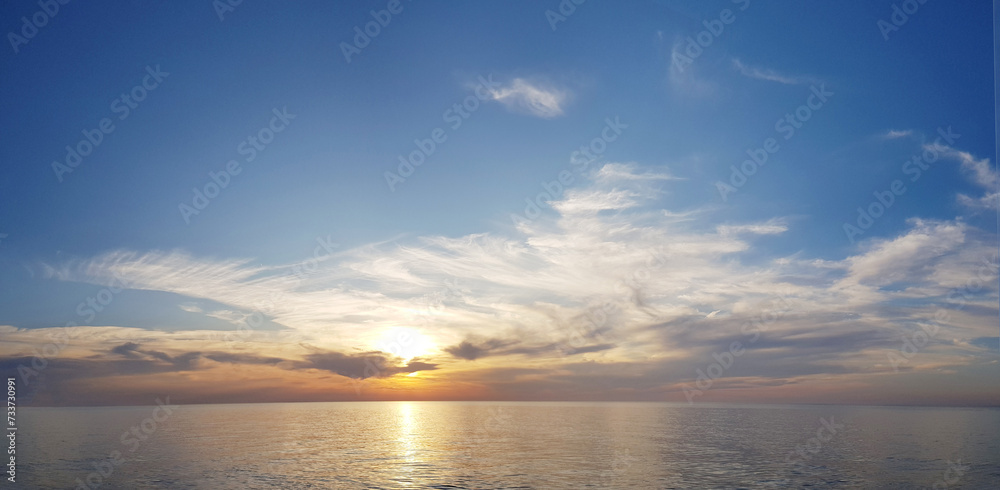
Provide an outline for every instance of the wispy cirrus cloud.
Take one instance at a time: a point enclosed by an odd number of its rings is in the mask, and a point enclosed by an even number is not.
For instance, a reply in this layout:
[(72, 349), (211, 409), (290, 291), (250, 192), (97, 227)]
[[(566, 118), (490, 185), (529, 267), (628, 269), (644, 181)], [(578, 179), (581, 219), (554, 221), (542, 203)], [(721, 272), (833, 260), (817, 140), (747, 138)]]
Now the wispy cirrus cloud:
[(625, 180), (650, 182), (676, 180), (683, 180), (682, 178), (674, 176), (666, 172), (657, 172), (653, 171), (641, 172), (638, 169), (638, 165), (634, 163), (608, 163), (600, 168), (593, 174), (592, 179), (596, 184), (611, 183)]
[(973, 183), (985, 190), (985, 195), (975, 197), (960, 193), (957, 197), (958, 203), (974, 209), (1000, 210), (1000, 177), (997, 170), (987, 157), (978, 159), (968, 152), (958, 150), (952, 147), (939, 143), (924, 144), (924, 149), (940, 154), (944, 158), (958, 162), (962, 171), (966, 174)]
[(773, 218), (765, 222), (739, 225), (720, 225), (718, 228), (720, 235), (725, 235), (745, 233), (750, 234), (767, 235), (784, 233), (788, 230), (788, 226), (784, 219), (777, 218)]
[(884, 133), (879, 136), (881, 139), (890, 140), (903, 138), (912, 136), (914, 131), (909, 129), (905, 130), (900, 130), (890, 129)]
[(571, 94), (568, 89), (558, 88), (549, 83), (536, 81), (532, 82), (523, 78), (515, 78), (510, 82), (492, 91), (492, 99), (502, 104), (510, 111), (542, 118), (555, 118), (563, 115), (565, 105), (569, 101)]
[(817, 83), (816, 79), (812, 77), (794, 76), (782, 74), (774, 70), (760, 67), (751, 66), (742, 62), (738, 59), (733, 58), (732, 63), (733, 67), (743, 76), (754, 79), (779, 83), (789, 85), (796, 85), (810, 83)]
[[(683, 67), (680, 63), (671, 62), (668, 73), (668, 79), (670, 86), (674, 91), (687, 97), (702, 99), (716, 97), (719, 93), (720, 89), (717, 83), (704, 77), (701, 71), (701, 64), (693, 63)], [(684, 48), (684, 39), (677, 37), (671, 47), (669, 60), (676, 60), (685, 57)]]

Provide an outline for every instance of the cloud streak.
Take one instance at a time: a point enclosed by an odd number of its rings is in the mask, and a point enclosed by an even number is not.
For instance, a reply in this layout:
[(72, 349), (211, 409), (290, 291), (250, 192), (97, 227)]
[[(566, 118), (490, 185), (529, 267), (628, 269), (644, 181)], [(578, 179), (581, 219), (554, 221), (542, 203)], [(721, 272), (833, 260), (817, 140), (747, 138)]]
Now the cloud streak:
[(570, 94), (567, 90), (555, 88), (546, 84), (535, 82), (531, 82), (522, 78), (515, 78), (511, 82), (496, 89), (492, 93), (492, 98), (506, 107), (510, 111), (546, 119), (558, 117), (564, 115), (564, 106), (568, 101)]
[(890, 129), (885, 133), (880, 136), (883, 139), (890, 140), (904, 138), (909, 137), (913, 135), (913, 131), (908, 129), (909, 130), (900, 130)]
[(742, 75), (748, 78), (779, 83), (787, 85), (797, 85), (809, 83), (818, 83), (815, 79), (808, 77), (790, 76), (782, 74), (770, 69), (761, 68), (748, 65), (737, 59), (733, 59), (732, 62), (734, 68)]
[(962, 171), (968, 176), (973, 183), (985, 190), (985, 195), (976, 197), (960, 194), (956, 197), (959, 203), (972, 209), (1000, 210), (1000, 177), (988, 158), (977, 159), (972, 154), (938, 143), (924, 145), (924, 149), (940, 154), (945, 158), (958, 162)]

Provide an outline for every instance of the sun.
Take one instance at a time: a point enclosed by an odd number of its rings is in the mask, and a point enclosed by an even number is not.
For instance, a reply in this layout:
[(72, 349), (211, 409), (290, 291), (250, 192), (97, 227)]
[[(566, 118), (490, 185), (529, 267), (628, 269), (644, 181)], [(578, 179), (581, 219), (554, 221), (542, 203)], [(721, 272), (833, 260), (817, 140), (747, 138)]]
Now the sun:
[(385, 331), (379, 338), (374, 347), (378, 350), (395, 356), (401, 358), (407, 363), (414, 358), (424, 356), (433, 351), (434, 345), (430, 339), (415, 329), (407, 327), (393, 327)]

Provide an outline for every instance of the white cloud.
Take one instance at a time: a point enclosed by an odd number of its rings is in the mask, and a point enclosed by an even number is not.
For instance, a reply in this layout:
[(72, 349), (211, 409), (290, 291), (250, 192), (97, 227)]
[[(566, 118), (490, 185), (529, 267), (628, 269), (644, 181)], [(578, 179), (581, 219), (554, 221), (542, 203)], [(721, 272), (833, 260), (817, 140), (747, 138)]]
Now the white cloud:
[(215, 318), (238, 325), (245, 320), (246, 320), (247, 314), (242, 313), (226, 309), (222, 309), (204, 313), (210, 317)]
[(539, 82), (533, 83), (521, 78), (516, 78), (508, 84), (497, 89), (492, 92), (493, 99), (503, 104), (509, 110), (542, 118), (554, 118), (564, 114), (564, 106), (569, 98), (570, 94), (567, 90), (555, 88)]
[(881, 135), (881, 138), (889, 140), (892, 139), (897, 139), (911, 136), (913, 134), (913, 130), (900, 130), (890, 129), (885, 133)]
[(202, 313), (203, 311), (198, 305), (192, 304), (181, 304), (177, 306), (184, 311), (192, 313)]
[(682, 180), (667, 173), (657, 173), (651, 172), (637, 173), (637, 165), (633, 163), (608, 163), (595, 171), (592, 177), (595, 182), (604, 184), (619, 181), (655, 181)]
[(974, 183), (988, 189), (995, 189), (999, 181), (997, 172), (990, 163), (989, 158), (977, 159), (968, 152), (958, 150), (948, 146), (940, 144), (929, 144), (924, 146), (925, 149), (938, 152), (945, 158), (953, 159), (961, 164), (961, 168), (970, 174)]
[(750, 78), (790, 85), (816, 82), (812, 78), (804, 77), (799, 77), (784, 75), (770, 69), (759, 68), (750, 66), (743, 63), (737, 59), (733, 59), (731, 64), (744, 76)]
[(888, 240), (875, 241), (866, 252), (861, 255), (847, 258), (846, 262), (850, 264), (848, 275), (842, 283), (860, 283), (883, 286), (899, 282), (911, 282), (922, 281), (937, 260), (958, 250), (965, 243), (967, 226), (960, 223), (942, 222), (931, 222), (917, 219), (911, 221), (912, 227), (907, 234)]
[(956, 198), (959, 203), (965, 206), (976, 209), (985, 209), (996, 210), (1000, 209), (1000, 193), (996, 192), (992, 192), (978, 197), (971, 197), (965, 194), (958, 194)]
[(1000, 210), (1000, 177), (988, 158), (976, 159), (972, 154), (938, 143), (924, 145), (925, 150), (940, 154), (942, 158), (950, 159), (960, 163), (960, 167), (965, 174), (969, 176), (972, 182), (986, 190), (984, 196), (972, 197), (961, 193), (956, 197), (959, 203), (972, 208), (983, 209)]
[(788, 226), (783, 219), (774, 218), (762, 223), (738, 225), (721, 225), (716, 228), (720, 235), (742, 234), (740, 233), (765, 235), (780, 234), (788, 230)]
[(606, 210), (623, 210), (636, 206), (638, 195), (633, 192), (625, 190), (615, 190), (607, 192), (599, 191), (584, 191), (572, 190), (566, 193), (565, 199), (553, 203), (552, 207), (564, 215), (574, 215), (582, 213), (591, 213)]

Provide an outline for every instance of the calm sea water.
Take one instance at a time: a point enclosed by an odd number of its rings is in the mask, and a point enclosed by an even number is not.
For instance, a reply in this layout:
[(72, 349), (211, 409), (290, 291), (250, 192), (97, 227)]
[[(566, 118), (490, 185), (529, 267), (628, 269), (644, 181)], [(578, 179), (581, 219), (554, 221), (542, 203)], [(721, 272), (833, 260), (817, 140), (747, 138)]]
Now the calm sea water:
[(792, 488), (1000, 488), (1000, 410), (829, 406), (739, 406), (626, 403), (351, 402), (180, 406), (169, 412), (148, 407), (54, 408), (22, 408), (18, 420), (18, 488), (198, 488), (223, 489), (287, 488)]

